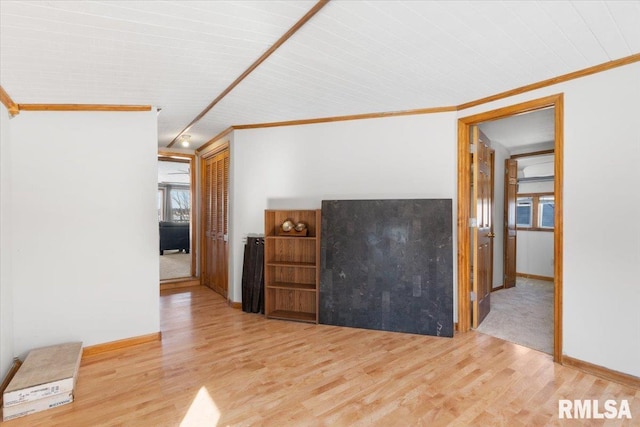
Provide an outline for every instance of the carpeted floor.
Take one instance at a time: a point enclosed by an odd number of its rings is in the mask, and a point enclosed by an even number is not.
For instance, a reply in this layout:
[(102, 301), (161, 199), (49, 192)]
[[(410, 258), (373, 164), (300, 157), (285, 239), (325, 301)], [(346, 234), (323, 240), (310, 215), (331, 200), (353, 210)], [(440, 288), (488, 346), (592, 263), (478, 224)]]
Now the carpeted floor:
[(491, 294), (491, 311), (477, 329), (477, 331), (540, 351), (551, 354), (553, 350), (553, 324), (554, 290), (553, 282), (522, 278), (518, 277), (515, 288), (499, 290)]
[(191, 254), (187, 254), (174, 250), (165, 250), (164, 255), (160, 256), (160, 280), (164, 280), (171, 279), (189, 277), (191, 276)]

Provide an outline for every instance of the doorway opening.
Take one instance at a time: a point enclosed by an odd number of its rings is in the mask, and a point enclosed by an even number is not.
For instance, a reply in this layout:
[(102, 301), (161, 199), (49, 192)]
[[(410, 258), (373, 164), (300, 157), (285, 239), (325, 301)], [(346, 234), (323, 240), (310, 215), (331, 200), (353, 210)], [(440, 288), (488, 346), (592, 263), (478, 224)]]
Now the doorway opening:
[(493, 276), (487, 287), (491, 293), (490, 308), (482, 322), (473, 323), (473, 327), (480, 332), (550, 354), (553, 354), (553, 298), (554, 280), (553, 276), (554, 240), (554, 120), (555, 112), (553, 107), (478, 124), (480, 135), (488, 142), (495, 157), (495, 172), (492, 176), (493, 204), (492, 233), (495, 237), (491, 243)]
[[(475, 199), (473, 188), (478, 188), (478, 174), (474, 172), (470, 147), (474, 140), (474, 132), (481, 124), (530, 112), (553, 108), (554, 141), (553, 192), (554, 196), (553, 210), (543, 207), (546, 221), (551, 214), (554, 225), (553, 242), (553, 352), (554, 361), (560, 362), (562, 352), (562, 188), (563, 166), (562, 160), (563, 138), (563, 96), (559, 94), (459, 119), (458, 158), (458, 330), (464, 332), (473, 327), (477, 327), (482, 316), (478, 316), (479, 308), (488, 312), (488, 301), (479, 306), (478, 300), (482, 300), (478, 294), (478, 284), (482, 285), (482, 277), (490, 277), (484, 280), (492, 283), (493, 264), (487, 262), (481, 247), (486, 237), (493, 237), (493, 225), (490, 220), (483, 229), (477, 224), (478, 218), (485, 220), (477, 214), (478, 206), (484, 206)], [(482, 266), (492, 264), (488, 274)], [(505, 278), (504, 284), (512, 284)], [(483, 264), (478, 266), (478, 260)], [(474, 275), (473, 268), (477, 270)]]
[(194, 223), (192, 204), (194, 197), (194, 181), (195, 173), (193, 165), (195, 159), (193, 155), (160, 152), (158, 156), (158, 216), (159, 238), (160, 276), (161, 286), (173, 283), (192, 281), (196, 276), (196, 245), (193, 237)]

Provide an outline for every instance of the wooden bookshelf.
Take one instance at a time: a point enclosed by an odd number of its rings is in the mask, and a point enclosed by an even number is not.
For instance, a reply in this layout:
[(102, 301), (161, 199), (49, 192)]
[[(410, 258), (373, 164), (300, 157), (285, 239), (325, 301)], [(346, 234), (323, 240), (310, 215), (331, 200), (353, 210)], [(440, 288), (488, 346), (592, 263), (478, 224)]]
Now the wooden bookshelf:
[[(318, 322), (318, 299), (321, 215), (319, 210), (265, 210), (265, 314), (267, 318), (289, 320), (314, 323)], [(280, 225), (288, 219), (295, 223), (302, 222), (307, 225), (307, 234), (303, 236), (295, 232), (288, 234), (282, 230)]]

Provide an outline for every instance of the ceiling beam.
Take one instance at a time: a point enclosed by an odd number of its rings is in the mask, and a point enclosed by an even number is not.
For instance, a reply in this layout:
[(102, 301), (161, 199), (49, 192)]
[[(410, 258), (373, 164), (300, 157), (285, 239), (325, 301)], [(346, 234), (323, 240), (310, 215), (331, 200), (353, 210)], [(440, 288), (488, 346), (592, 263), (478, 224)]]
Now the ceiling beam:
[(19, 108), (18, 104), (15, 103), (1, 85), (0, 86), (0, 102), (6, 107), (12, 117), (18, 114), (19, 114)]
[(167, 146), (168, 149), (173, 146), (184, 133), (188, 131), (199, 121), (218, 103), (263, 62), (282, 45), (292, 36), (317, 13), (330, 1), (328, 0), (320, 0), (281, 37), (222, 92), (199, 114), (180, 132), (176, 136)]
[(425, 108), (408, 110), (385, 112), (369, 113), (350, 115), (315, 118), (276, 122), (261, 123), (240, 125), (234, 125), (233, 129), (249, 129), (288, 126), (333, 122), (344, 121), (358, 120), (376, 118), (382, 118), (403, 116), (428, 114), (458, 111), (455, 106)]

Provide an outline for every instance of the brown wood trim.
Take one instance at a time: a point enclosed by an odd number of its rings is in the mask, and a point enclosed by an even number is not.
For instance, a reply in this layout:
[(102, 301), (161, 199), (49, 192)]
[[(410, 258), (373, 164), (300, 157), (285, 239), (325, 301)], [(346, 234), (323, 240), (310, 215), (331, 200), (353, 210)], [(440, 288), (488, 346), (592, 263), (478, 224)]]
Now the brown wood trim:
[(208, 152), (202, 154), (200, 157), (201, 160), (207, 159), (220, 153), (221, 152), (230, 148), (229, 143), (228, 141), (221, 143), (219, 146), (212, 150)]
[(209, 147), (214, 144), (227, 135), (232, 132), (235, 128), (234, 126), (229, 127), (212, 138), (207, 142), (195, 150), (197, 154), (201, 153)]
[(219, 102), (274, 52), (292, 36), (317, 13), (330, 1), (328, 0), (320, 0), (281, 37), (224, 90), (175, 137), (167, 147), (173, 146), (181, 135), (192, 127), (196, 123), (200, 120)]
[[(640, 61), (640, 53), (574, 72), (504, 92), (488, 97), (455, 106), (437, 107), (391, 112), (369, 113), (362, 114), (287, 121), (239, 125), (232, 125), (196, 150), (197, 154), (235, 129), (247, 129), (277, 127), (353, 120), (424, 114), (458, 111), (486, 103), (516, 95), (533, 90), (608, 70)], [(515, 158), (536, 155), (553, 154), (555, 150), (551, 149), (522, 154), (511, 155), (511, 158)], [(187, 131), (190, 127), (186, 127), (172, 142), (169, 146), (173, 144), (183, 132)], [(508, 113), (501, 117), (514, 114)]]
[(459, 331), (458, 322), (454, 322), (454, 331), (457, 332)]
[(554, 183), (555, 203), (554, 208), (555, 212), (554, 223), (554, 276), (555, 280), (554, 293), (554, 361), (561, 362), (562, 358), (563, 310), (563, 229), (563, 197), (564, 173), (564, 95), (560, 93), (554, 102), (555, 108), (555, 140)]
[(358, 120), (376, 118), (380, 118), (401, 116), (426, 114), (456, 111), (456, 107), (437, 107), (435, 108), (430, 108), (407, 110), (391, 112), (387, 112), (369, 113), (353, 115), (338, 116), (319, 118), (296, 120), (265, 123), (238, 125), (234, 125), (233, 129), (250, 129), (289, 126), (311, 124), (332, 122)]
[(157, 332), (149, 334), (115, 341), (114, 341), (96, 345), (84, 347), (82, 357), (88, 357), (107, 352), (147, 343), (158, 341), (162, 340), (161, 332)]
[(230, 307), (234, 309), (242, 309), (242, 303), (240, 302), (236, 302), (229, 300), (227, 301), (229, 306)]
[(172, 289), (184, 288), (197, 286), (201, 286), (200, 279), (198, 278), (191, 278), (187, 279), (166, 280), (160, 282), (160, 291)]
[(535, 192), (533, 193), (517, 193), (516, 196), (519, 197), (525, 197), (544, 196), (554, 196), (555, 193), (553, 192)]
[(492, 286), (491, 292), (494, 292), (499, 290), (504, 289), (504, 285), (499, 285), (501, 286), (493, 287)]
[(515, 159), (524, 157), (528, 157), (540, 155), (545, 155), (554, 154), (555, 150), (556, 149), (549, 149), (547, 150), (543, 150), (532, 152), (519, 154), (515, 154), (510, 156), (511, 159)]
[(2, 405), (4, 392), (15, 375), (22, 364), (21, 360), (14, 357), (12, 366), (9, 369), (5, 377), (0, 385), (0, 408)]
[(458, 238), (458, 326), (460, 332), (466, 332), (471, 328), (470, 281), (470, 268), (471, 264), (470, 247), (470, 229), (469, 225), (470, 213), (470, 184), (471, 180), (470, 169), (469, 136), (469, 125), (460, 120), (458, 122), (458, 150), (457, 154), (458, 160), (457, 230)]
[(470, 179), (470, 169), (468, 149), (469, 143), (469, 129), (471, 125), (489, 120), (493, 120), (525, 112), (532, 111), (551, 106), (555, 107), (555, 174), (554, 189), (555, 199), (554, 268), (554, 361), (560, 363), (562, 359), (562, 325), (563, 247), (562, 195), (563, 177), (563, 141), (564, 105), (563, 94), (557, 94), (461, 118), (458, 121), (458, 200), (457, 204), (458, 220), (458, 320), (460, 331), (464, 332), (470, 329), (470, 303), (469, 299), (470, 285), (469, 281), (470, 261), (469, 221)]
[(640, 389), (640, 377), (635, 376), (617, 371), (577, 359), (564, 355), (562, 356), (562, 365), (572, 367), (592, 375), (638, 389)]
[(562, 94), (556, 94), (512, 105), (460, 118), (464, 123), (471, 124), (479, 123), (490, 120), (494, 120), (507, 117), (514, 115), (538, 110), (552, 106), (562, 97)]
[(0, 101), (7, 109), (10, 115), (13, 116), (19, 114), (19, 107), (11, 98), (1, 85), (0, 86)]
[(538, 82), (523, 86), (487, 97), (461, 104), (457, 106), (457, 110), (464, 110), (479, 105), (521, 94), (530, 91), (546, 87), (594, 74), (634, 63), (640, 61), (640, 54), (636, 54), (626, 57), (600, 64), (580, 70)]
[(553, 277), (538, 275), (533, 274), (523, 273), (516, 272), (516, 277), (528, 278), (531, 279), (547, 281), (554, 282), (554, 278)]
[(119, 111), (123, 112), (144, 111), (151, 111), (151, 105), (119, 105), (97, 104), (18, 104), (20, 110), (25, 111)]
[(444, 112), (451, 112), (456, 111), (456, 107), (437, 107), (433, 108), (429, 108), (387, 112), (369, 113), (353, 115), (337, 116), (318, 118), (273, 122), (238, 125), (233, 125), (216, 135), (203, 145), (196, 149), (196, 153), (200, 153), (210, 146), (214, 144), (219, 140), (235, 130), (278, 127), (323, 123), (345, 121), (402, 116), (428, 114)]
[(169, 156), (167, 156), (159, 154), (158, 157), (158, 161), (171, 161), (176, 163), (180, 163), (189, 164), (191, 160), (187, 159), (181, 159), (177, 157)]
[(177, 162), (182, 162), (187, 163), (187, 162), (195, 160), (195, 154), (178, 152), (170, 150), (166, 150), (161, 147), (158, 152), (159, 159)]

